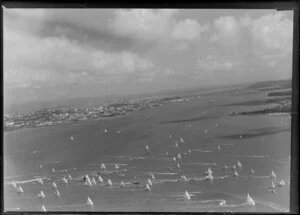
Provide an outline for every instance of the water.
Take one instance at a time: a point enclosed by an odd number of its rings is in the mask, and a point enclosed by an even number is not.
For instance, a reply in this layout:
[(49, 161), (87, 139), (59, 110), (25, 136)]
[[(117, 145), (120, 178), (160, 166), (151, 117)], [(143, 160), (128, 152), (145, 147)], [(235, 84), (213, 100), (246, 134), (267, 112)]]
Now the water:
[[(248, 106), (225, 106), (223, 105), (241, 101), (245, 97), (223, 93), (190, 98), (187, 103), (171, 103), (158, 107), (137, 112), (132, 112), (126, 116), (113, 119), (90, 121), (74, 124), (63, 124), (50, 127), (15, 130), (4, 133), (4, 197), (5, 209), (17, 208), (28, 211), (40, 211), (43, 203), (48, 211), (170, 211), (223, 211), (274, 212), (285, 211), (289, 209), (290, 149), (290, 116), (227, 116), (233, 111), (237, 112), (246, 110)], [(191, 180), (187, 182), (181, 181), (174, 162), (170, 158), (180, 153), (183, 157), (180, 162), (181, 169), (188, 179), (195, 178), (203, 178), (207, 168), (212, 168), (215, 179), (211, 182), (202, 180)], [(113, 183), (111, 187), (100, 184), (90, 187), (85, 186), (80, 179), (86, 174), (97, 179), (97, 172), (100, 172), (105, 184), (109, 178)], [(35, 182), (22, 183), (23, 193), (19, 195), (9, 183), (13, 181), (25, 181), (39, 177), (47, 177), (42, 185)], [(276, 173), (278, 182), (282, 179), (286, 182), (286, 186), (276, 189), (276, 193), (269, 192), (268, 187), (272, 181), (268, 177), (273, 169)], [(254, 208), (238, 206), (246, 201), (248, 192), (257, 204)], [(156, 177), (150, 192), (144, 191), (143, 187), (150, 177), (150, 172)], [(242, 168), (237, 170), (240, 176), (234, 179), (231, 166), (236, 165), (238, 160), (242, 163)], [(54, 180), (57, 185), (61, 197), (55, 196), (55, 191), (51, 186)], [(45, 194), (45, 201), (41, 202), (36, 196), (42, 189)], [(186, 190), (192, 195), (191, 200), (187, 201), (181, 198)], [(66, 185), (62, 180), (62, 176), (67, 178), (70, 173), (73, 179)], [(95, 206), (91, 209), (86, 203), (89, 196)], [(251, 94), (250, 99), (258, 99), (264, 96), (260, 94)], [(217, 205), (223, 200), (232, 207), (221, 207)], [(145, 153), (146, 144), (151, 149), (151, 156)], [(254, 133), (247, 138), (230, 138)], [(106, 170), (99, 169), (102, 162), (106, 164)], [(255, 171), (254, 177), (248, 174), (252, 167)], [(136, 180), (140, 180), (139, 186), (131, 183)], [(122, 180), (125, 184), (125, 188), (119, 187)], [(179, 142), (179, 147), (175, 148), (175, 140)], [(180, 137), (184, 138), (184, 144), (180, 143)], [(115, 164), (119, 164), (119, 169), (115, 170)], [(228, 166), (227, 170), (223, 169), (224, 163)], [(169, 158), (164, 155), (167, 150)], [(208, 103), (213, 99), (216, 103)], [(222, 150), (217, 150), (218, 144)], [(72, 135), (74, 140), (69, 140)], [(192, 153), (187, 153), (190, 148)]]

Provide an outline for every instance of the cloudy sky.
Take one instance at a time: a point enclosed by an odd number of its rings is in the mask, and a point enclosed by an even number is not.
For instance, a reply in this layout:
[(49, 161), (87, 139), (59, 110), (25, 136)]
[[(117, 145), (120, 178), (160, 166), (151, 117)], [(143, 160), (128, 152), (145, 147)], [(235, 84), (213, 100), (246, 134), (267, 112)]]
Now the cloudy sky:
[(293, 13), (288, 11), (264, 10), (243, 10), (197, 9), (193, 10), (161, 9), (20, 9), (4, 9), (4, 84), (5, 102), (12, 103), (16, 102), (46, 100), (93, 96), (100, 96), (108, 94), (129, 94), (135, 92), (147, 92), (172, 89), (179, 89), (241, 83), (260, 80), (292, 78), (292, 66)]

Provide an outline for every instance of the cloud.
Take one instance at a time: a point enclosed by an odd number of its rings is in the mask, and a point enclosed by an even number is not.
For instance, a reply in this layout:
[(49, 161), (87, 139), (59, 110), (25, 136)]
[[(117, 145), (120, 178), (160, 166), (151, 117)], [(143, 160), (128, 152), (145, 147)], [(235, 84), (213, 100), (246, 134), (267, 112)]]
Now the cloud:
[(119, 10), (114, 10), (114, 18), (110, 21), (110, 25), (114, 32), (120, 35), (133, 37), (140, 40), (153, 41), (167, 41), (171, 39), (178, 40), (197, 40), (202, 32), (208, 31), (209, 27), (207, 24), (202, 26), (199, 24), (197, 20), (191, 19), (187, 19), (177, 22), (174, 17), (176, 13), (177, 14), (179, 10), (171, 9), (159, 9), (157, 10), (145, 9)]
[(214, 25), (216, 32), (211, 37), (211, 41), (225, 44), (229, 43), (231, 44), (235, 44), (240, 38), (240, 27), (239, 22), (235, 17), (231, 16), (225, 16), (223, 17), (218, 17), (220, 18), (214, 20)]
[(183, 21), (179, 21), (175, 26), (173, 31), (172, 32), (172, 38), (176, 39), (189, 40), (193, 40), (199, 38), (201, 32), (209, 31), (208, 30), (208, 25), (202, 26), (195, 20), (191, 19), (187, 19)]
[(119, 9), (114, 11), (114, 19), (110, 21), (111, 26), (115, 32), (121, 35), (134, 37), (138, 39), (147, 40), (154, 40), (164, 36), (170, 31), (171, 21), (172, 23), (172, 16), (179, 10), (167, 10), (159, 9), (155, 11), (150, 9), (143, 9), (121, 10)]
[(263, 48), (285, 52), (291, 52), (293, 43), (293, 22), (289, 19), (282, 13), (278, 12), (280, 13), (266, 15), (253, 21), (251, 30), (254, 40), (258, 42), (258, 46), (263, 46)]
[(237, 66), (237, 62), (224, 58), (219, 58), (215, 56), (209, 55), (209, 56), (202, 58), (197, 61), (197, 65), (200, 70), (203, 71), (213, 72), (224, 71), (228, 71), (233, 69)]
[(104, 77), (112, 80), (117, 76), (125, 76), (126, 74), (139, 73), (144, 74), (155, 67), (152, 61), (137, 54), (129, 51), (111, 52), (104, 51), (100, 49), (84, 45), (76, 41), (63, 37), (47, 37), (43, 38), (24, 32), (20, 33), (11, 28), (4, 23), (4, 81), (6, 86), (12, 86), (16, 87), (20, 86), (69, 84), (79, 82), (88, 81), (92, 78), (96, 80), (100, 80)]

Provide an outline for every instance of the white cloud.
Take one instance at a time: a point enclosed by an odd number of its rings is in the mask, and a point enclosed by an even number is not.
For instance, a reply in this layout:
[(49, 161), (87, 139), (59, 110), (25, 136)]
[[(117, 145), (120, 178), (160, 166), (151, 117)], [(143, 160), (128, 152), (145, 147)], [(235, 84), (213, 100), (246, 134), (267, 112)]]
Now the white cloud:
[(227, 71), (232, 69), (236, 67), (237, 63), (231, 60), (224, 58), (218, 58), (214, 56), (210, 55), (208, 57), (202, 58), (197, 61), (198, 68), (203, 71), (215, 72), (220, 71)]
[(175, 26), (173, 31), (172, 32), (172, 38), (176, 39), (189, 40), (193, 40), (199, 38), (201, 32), (208, 31), (208, 25), (202, 26), (195, 20), (191, 19), (187, 19), (183, 21), (179, 21)]
[(293, 36), (293, 22), (289, 19), (285, 17), (283, 13), (277, 13), (273, 15), (272, 14), (266, 15), (253, 21), (253, 23), (251, 31), (254, 39), (258, 42), (258, 46), (263, 46), (264, 48), (286, 52), (291, 52), (292, 48)]
[(201, 33), (207, 31), (209, 27), (207, 24), (202, 26), (197, 22), (199, 21), (192, 19), (187, 19), (176, 22), (174, 15), (179, 11), (172, 9), (160, 9), (156, 10), (148, 9), (143, 9), (121, 10), (117, 9), (114, 13), (114, 19), (111, 20), (110, 25), (114, 32), (120, 35), (127, 36), (142, 40), (160, 40), (167, 41), (171, 39), (180, 40), (193, 40), (198, 39)]
[(214, 20), (214, 26), (216, 30), (216, 34), (215, 32), (211, 37), (211, 41), (220, 43), (225, 44), (229, 43), (236, 44), (236, 43), (240, 38), (240, 28), (238, 20), (235, 17), (231, 16), (227, 16), (223, 17), (219, 17), (219, 18)]
[(114, 11), (114, 18), (111, 22), (111, 26), (115, 32), (121, 35), (134, 37), (138, 39), (142, 39), (149, 40), (157, 39), (167, 34), (170, 30), (170, 26), (172, 21), (172, 17), (178, 10), (159, 10), (155, 11), (150, 9), (143, 9), (121, 10), (119, 9)]
[(68, 39), (64, 37), (50, 37), (42, 38), (26, 33), (15, 32), (13, 29), (4, 24), (4, 81), (6, 86), (11, 85), (16, 86), (21, 85), (23, 86), (35, 84), (42, 84), (49, 85), (73, 83), (93, 77), (100, 80), (104, 76), (108, 79), (114, 76), (123, 76), (130, 73), (139, 73), (143, 74), (155, 67), (151, 60), (141, 57), (135, 53), (127, 51), (117, 52), (105, 52), (101, 50), (81, 45), (80, 43)]

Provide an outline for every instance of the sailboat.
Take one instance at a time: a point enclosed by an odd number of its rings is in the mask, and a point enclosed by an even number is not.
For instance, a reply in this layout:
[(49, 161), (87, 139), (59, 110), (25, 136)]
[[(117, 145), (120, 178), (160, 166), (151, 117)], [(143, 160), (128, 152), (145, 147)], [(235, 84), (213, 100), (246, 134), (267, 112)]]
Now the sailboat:
[(98, 181), (101, 183), (103, 183), (103, 180), (101, 176), (99, 174), (98, 179)]
[(238, 177), (239, 175), (237, 171), (235, 169), (234, 176), (234, 177)]
[(104, 132), (107, 133), (107, 129), (105, 129)]
[(150, 153), (149, 146), (147, 145), (145, 146), (146, 152), (147, 153), (149, 154)]
[(87, 200), (86, 204), (90, 206), (93, 206), (94, 204), (90, 198), (89, 196), (87, 199)]
[(120, 187), (122, 188), (126, 187), (125, 186), (124, 182), (122, 181), (121, 180)]
[(40, 184), (43, 184), (43, 180), (41, 178), (36, 181)]
[(12, 185), (15, 189), (16, 188), (18, 187), (17, 183), (14, 181), (13, 180)]
[(92, 179), (92, 184), (96, 185), (97, 183), (94, 177)]
[(274, 179), (275, 177), (276, 179), (276, 175), (274, 171), (273, 172), (272, 170), (271, 175), (270, 177)]
[(255, 203), (251, 196), (249, 194), (248, 192), (246, 202), (243, 204), (254, 207), (255, 205)]
[(74, 139), (73, 136), (70, 137), (71, 141), (75, 140)]
[(147, 183), (146, 186), (145, 191), (150, 191), (151, 189), (149, 185)]
[(169, 136), (170, 140), (172, 137), (172, 135), (170, 133)]
[(271, 189), (275, 189), (275, 185), (273, 181), (272, 180), (270, 187)]
[(107, 184), (108, 186), (112, 186), (112, 183), (110, 179), (108, 179)]
[(250, 175), (254, 175), (255, 173), (255, 171), (251, 168), (250, 172), (249, 173)]
[(47, 211), (44, 205), (43, 204), (41, 209), (43, 212), (47, 212)]
[(106, 167), (104, 163), (101, 163), (101, 167), (99, 168), (104, 169), (106, 168)]
[(205, 180), (208, 180), (213, 181), (213, 178), (212, 173), (208, 173), (205, 177)]
[(115, 164), (115, 168), (118, 169), (119, 169), (119, 165), (117, 164)]
[(240, 168), (242, 168), (242, 165), (240, 161), (237, 162), (237, 167)]
[(281, 187), (285, 186), (285, 181), (282, 179), (278, 184), (279, 187)]
[(68, 177), (71, 181), (72, 177), (69, 173)]
[(52, 186), (53, 188), (57, 188), (57, 184), (54, 182), (53, 181)]
[(175, 143), (175, 148), (179, 147), (178, 146), (177, 140)]
[(85, 178), (85, 184), (84, 182), (85, 186), (92, 186), (92, 183), (88, 175), (86, 173)]
[(186, 183), (188, 181), (187, 177), (184, 175), (182, 175), (181, 177)]
[(38, 193), (38, 198), (43, 199), (41, 200), (45, 199), (45, 195), (43, 191), (41, 190), (39, 194)]
[(206, 128), (205, 131), (206, 135), (208, 132), (208, 130)]
[(55, 193), (55, 195), (58, 197), (60, 197), (60, 193), (56, 188)]
[(192, 153), (191, 149), (189, 149), (188, 152), (190, 155)]
[(153, 173), (151, 173), (150, 176), (152, 179), (153, 180), (155, 180), (155, 177)]
[(182, 143), (184, 143), (184, 141), (182, 137), (180, 139), (181, 144)]
[(219, 145), (217, 147), (217, 151), (220, 151), (221, 149)]
[(181, 159), (181, 157), (180, 153), (178, 153), (177, 158), (180, 159)]
[(180, 169), (180, 164), (178, 162), (176, 168), (179, 169)]
[(63, 180), (63, 182), (67, 184), (68, 182), (68, 181), (65, 177), (61, 180)]
[(227, 205), (226, 206), (226, 201), (224, 200), (225, 201), (221, 201), (219, 204), (220, 207), (226, 207)]
[(17, 188), (17, 192), (19, 193), (23, 193), (24, 192), (21, 186), (19, 185)]
[(228, 169), (228, 166), (226, 164), (222, 167), (225, 169)]
[(52, 170), (53, 174), (55, 171), (55, 169), (53, 167)]
[(185, 190), (184, 198), (188, 200), (192, 199), (191, 198), (188, 192), (186, 191)]
[(209, 167), (206, 172), (207, 175), (211, 175), (213, 172)]
[(153, 185), (151, 179), (148, 178), (147, 182), (151, 187)]

